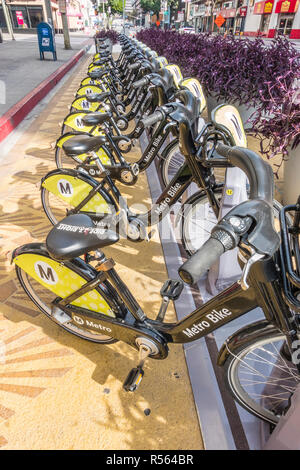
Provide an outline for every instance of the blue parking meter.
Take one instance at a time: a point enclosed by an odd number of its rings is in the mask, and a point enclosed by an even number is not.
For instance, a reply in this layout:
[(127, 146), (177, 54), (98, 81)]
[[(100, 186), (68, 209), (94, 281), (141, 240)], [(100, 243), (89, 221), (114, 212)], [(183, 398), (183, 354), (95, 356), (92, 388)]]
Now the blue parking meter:
[(44, 61), (44, 52), (52, 52), (53, 56), (53, 60), (57, 61), (56, 48), (55, 41), (52, 27), (49, 23), (43, 22), (42, 22), (37, 25), (38, 43), (39, 43), (40, 59)]

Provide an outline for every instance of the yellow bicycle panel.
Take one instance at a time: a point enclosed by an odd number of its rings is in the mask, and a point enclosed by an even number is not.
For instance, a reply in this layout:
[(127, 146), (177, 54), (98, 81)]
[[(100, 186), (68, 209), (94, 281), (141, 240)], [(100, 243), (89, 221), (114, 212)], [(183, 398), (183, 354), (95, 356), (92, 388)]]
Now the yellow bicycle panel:
[(180, 82), (180, 86), (182, 86), (188, 89), (195, 97), (199, 99), (199, 108), (200, 113), (205, 109), (206, 105), (206, 99), (204, 95), (202, 87), (200, 83), (197, 79), (193, 78), (187, 78), (189, 79), (184, 79)]
[(89, 78), (91, 77), (87, 77), (81, 81), (81, 85), (79, 86), (83, 86), (91, 84), (91, 85), (95, 85), (97, 86), (100, 81), (95, 79)]
[(179, 88), (179, 84), (183, 77), (179, 67), (177, 65), (173, 64), (170, 64), (166, 66), (166, 70), (167, 69), (172, 73), (174, 82), (176, 87)]
[(230, 132), (234, 140), (236, 146), (247, 147), (247, 140), (246, 135), (244, 129), (243, 123), (238, 110), (234, 106), (225, 104), (219, 106), (213, 110), (212, 115), (212, 119), (218, 124), (225, 126)]
[[(38, 282), (51, 291), (57, 296), (64, 298), (68, 296), (83, 286), (87, 281), (79, 275), (64, 265), (52, 259), (42, 255), (25, 253), (17, 256), (14, 260), (15, 264), (21, 268)], [(70, 304), (79, 307), (86, 308), (111, 317), (115, 317), (115, 315), (99, 292), (94, 289), (75, 300)]]
[(165, 57), (161, 56), (157, 57), (156, 59), (159, 63), (161, 68), (166, 67), (164, 66), (168, 65), (168, 61)]
[(99, 86), (91, 84), (87, 84), (80, 87), (77, 91), (77, 95), (80, 96), (84, 96), (93, 93), (101, 93), (104, 91)]
[[(88, 195), (93, 188), (89, 183), (79, 178), (66, 174), (52, 174), (43, 181), (42, 186), (50, 192), (68, 204), (72, 207), (78, 206)], [(83, 207), (80, 211), (103, 214), (111, 214), (112, 210), (101, 194), (96, 193)]]
[(102, 71), (104, 68), (104, 66), (94, 65), (95, 64), (90, 64), (88, 68), (88, 70), (89, 72), (94, 71)]
[[(72, 113), (65, 118), (64, 123), (66, 125), (75, 130), (79, 132), (85, 132), (89, 133), (94, 126), (88, 126), (83, 123), (82, 118), (86, 116), (86, 112), (74, 112), (76, 113)], [(100, 112), (104, 112), (102, 111), (100, 110)]]
[(76, 98), (72, 103), (71, 107), (75, 108), (74, 109), (86, 111), (90, 111), (94, 112), (98, 110), (99, 106), (99, 103), (97, 102), (89, 102), (84, 96), (82, 97)]

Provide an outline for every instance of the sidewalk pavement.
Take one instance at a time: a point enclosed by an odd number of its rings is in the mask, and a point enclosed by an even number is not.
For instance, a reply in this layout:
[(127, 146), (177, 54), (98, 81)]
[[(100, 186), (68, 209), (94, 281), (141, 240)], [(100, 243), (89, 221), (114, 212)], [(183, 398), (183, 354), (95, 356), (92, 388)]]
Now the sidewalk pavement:
[[(170, 356), (164, 361), (147, 360), (145, 367), (145, 377), (138, 391), (132, 394), (123, 391), (122, 384), (129, 370), (137, 364), (138, 354), (130, 347), (120, 342), (107, 346), (88, 342), (66, 332), (42, 314), (26, 296), (18, 282), (7, 252), (20, 245), (35, 240), (44, 241), (51, 226), (42, 209), (40, 197), (40, 178), (55, 167), (52, 145), (60, 133), (58, 124), (65, 116), (75, 91), (86, 72), (90, 59), (85, 57), (47, 105), (2, 161), (1, 174), (0, 238), (0, 345), (6, 357), (0, 357), (0, 446), (4, 449), (117, 449), (137, 450), (146, 449), (168, 450), (199, 449), (203, 447), (192, 391), (182, 346), (170, 344)], [(160, 240), (157, 231), (149, 242), (134, 243), (124, 239), (105, 250), (106, 255), (115, 259), (117, 272), (128, 284), (143, 309), (151, 318), (155, 317), (160, 305), (159, 291), (167, 276)], [(141, 173), (137, 184), (131, 187), (121, 185), (120, 190), (130, 205), (135, 202), (150, 204), (151, 199), (145, 173)], [(165, 321), (175, 322), (174, 308), (170, 307)], [(140, 151), (136, 150), (127, 156), (137, 161)]]
[(1, 65), (0, 72), (0, 117), (14, 105), (23, 98), (44, 80), (66, 63), (85, 46), (89, 37), (86, 35), (71, 35), (71, 42), (72, 50), (64, 50), (63, 35), (55, 35), (57, 51), (57, 61), (53, 61), (52, 54), (49, 52), (45, 53), (46, 60), (42, 61), (40, 60), (37, 36), (30, 34), (15, 34), (16, 41), (9, 40), (9, 34), (4, 34), (4, 42), (0, 44), (0, 61)]

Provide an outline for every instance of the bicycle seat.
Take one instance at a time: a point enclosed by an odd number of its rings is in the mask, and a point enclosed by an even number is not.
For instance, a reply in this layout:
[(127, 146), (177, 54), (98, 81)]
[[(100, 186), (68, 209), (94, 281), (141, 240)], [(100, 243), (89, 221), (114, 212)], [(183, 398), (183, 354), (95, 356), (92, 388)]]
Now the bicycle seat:
[(106, 58), (107, 57), (99, 59), (93, 61), (93, 65), (98, 66), (99, 66), (103, 65), (107, 63), (109, 59), (108, 57)]
[(71, 138), (66, 141), (62, 146), (67, 156), (71, 156), (80, 155), (97, 149), (98, 150), (100, 146), (106, 143), (106, 136), (98, 136), (94, 137), (87, 135), (80, 135)]
[(46, 240), (46, 246), (49, 253), (52, 257), (58, 260), (69, 260), (77, 257), (89, 252), (114, 244), (120, 239), (116, 232), (103, 227), (96, 226), (90, 217), (84, 214), (75, 214), (67, 217), (53, 227), (49, 233)]
[(111, 113), (106, 113), (108, 112), (103, 113), (99, 112), (94, 112), (96, 113), (90, 113), (86, 115), (82, 118), (82, 122), (87, 126), (93, 126), (102, 124), (106, 121), (111, 117)]
[(105, 70), (100, 69), (102, 70), (93, 70), (89, 72), (88, 71), (88, 76), (93, 79), (97, 79), (100, 78), (105, 75), (109, 73), (108, 72), (105, 68)]
[(101, 102), (103, 101), (111, 95), (111, 92), (104, 92), (100, 93), (91, 93), (86, 95), (86, 97), (87, 101), (92, 102)]

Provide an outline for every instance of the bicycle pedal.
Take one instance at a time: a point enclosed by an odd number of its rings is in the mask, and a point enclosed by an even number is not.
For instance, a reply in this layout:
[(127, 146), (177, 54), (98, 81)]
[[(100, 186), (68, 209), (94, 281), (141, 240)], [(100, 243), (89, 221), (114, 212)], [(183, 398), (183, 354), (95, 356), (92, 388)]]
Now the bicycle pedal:
[(170, 300), (177, 300), (181, 294), (182, 290), (183, 290), (184, 286), (183, 282), (180, 280), (176, 280), (168, 279), (164, 284), (161, 289), (160, 294), (162, 298), (166, 297)]
[(144, 371), (141, 367), (132, 368), (123, 384), (123, 389), (128, 392), (132, 392), (136, 391), (141, 382), (144, 375)]

